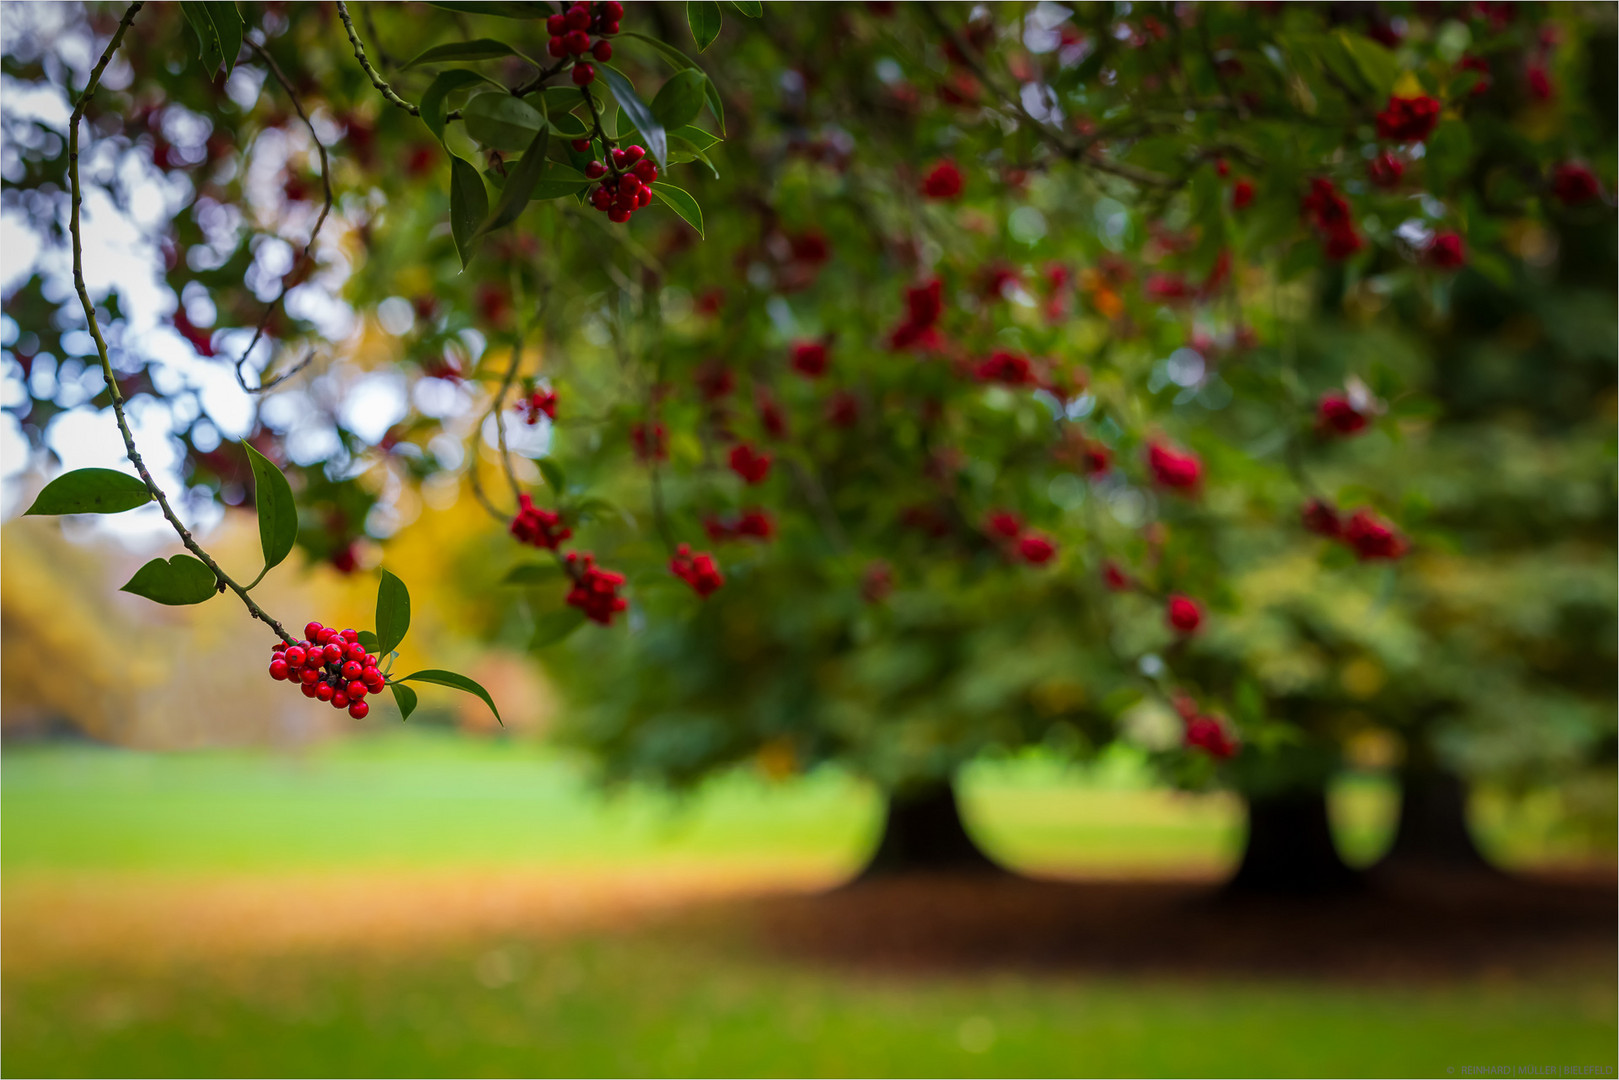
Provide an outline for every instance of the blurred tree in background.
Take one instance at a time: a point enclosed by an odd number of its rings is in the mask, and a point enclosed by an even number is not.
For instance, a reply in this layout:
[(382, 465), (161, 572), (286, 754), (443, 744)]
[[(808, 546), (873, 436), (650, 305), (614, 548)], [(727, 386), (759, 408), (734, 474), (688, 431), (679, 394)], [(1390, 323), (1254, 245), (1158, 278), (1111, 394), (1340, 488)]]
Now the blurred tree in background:
[[(126, 222), (129, 250), (163, 269), (162, 289), (135, 289), (88, 267), (110, 348), (103, 364), (66, 277), (68, 107), (125, 9), (90, 7), (94, 46), (58, 5), (9, 37), (3, 70), (29, 104), (6, 115), (5, 210), (39, 234), (44, 254), (6, 293), (7, 414), (43, 461), (122, 397), (143, 440), (161, 443), (187, 520), (253, 506), (305, 554), (345, 574), (370, 570), (437, 506), (490, 523), (446, 539), (430, 587), (489, 640), (526, 646), (570, 690), (565, 737), (599, 757), (606, 775), (688, 784), (741, 761), (784, 775), (839, 761), (889, 793), (888, 825), (871, 869), (990, 866), (963, 829), (950, 784), (966, 762), (1035, 745), (1077, 761), (1118, 739), (1146, 748), (1174, 784), (1235, 786), (1250, 802), (1250, 844), (1237, 882), (1267, 889), (1328, 889), (1350, 882), (1326, 828), (1325, 785), (1369, 735), (1400, 740), (1407, 800), (1393, 859), (1468, 859), (1459, 775), (1530, 780), (1612, 768), (1614, 721), (1614, 26), (1611, 8), (1580, 5), (755, 5), (240, 5), (158, 6), (137, 13), (86, 115), (87, 232)], [(283, 507), (270, 474), (226, 438), (243, 439), (289, 481)], [(379, 598), (379, 653), (398, 642)]]

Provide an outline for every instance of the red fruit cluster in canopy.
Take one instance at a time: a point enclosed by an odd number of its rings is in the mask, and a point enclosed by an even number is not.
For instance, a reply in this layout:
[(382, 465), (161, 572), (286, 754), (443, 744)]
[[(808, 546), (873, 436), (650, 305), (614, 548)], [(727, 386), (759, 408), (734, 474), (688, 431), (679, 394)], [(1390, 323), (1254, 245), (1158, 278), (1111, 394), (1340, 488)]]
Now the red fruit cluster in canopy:
[(706, 598), (724, 585), (724, 579), (711, 554), (705, 552), (693, 553), (689, 544), (681, 544), (669, 563), (671, 572), (684, 581), (702, 598)]
[(963, 190), (963, 178), (959, 168), (951, 159), (942, 159), (924, 177), (921, 187), (922, 194), (929, 199), (946, 200), (957, 198)]
[(1411, 97), (1391, 96), (1384, 110), (1376, 115), (1377, 132), (1381, 138), (1404, 142), (1423, 142), (1429, 137), (1437, 124), (1441, 108), (1441, 102), (1425, 94)]
[(827, 345), (821, 342), (799, 342), (792, 347), (791, 364), (794, 370), (807, 377), (814, 378), (824, 374), (828, 366), (829, 357)]
[(890, 347), (896, 350), (916, 347), (926, 350), (939, 348), (943, 340), (936, 327), (942, 312), (942, 280), (935, 278), (921, 286), (908, 288), (906, 295), (908, 313), (906, 321), (893, 331), (890, 337)]
[(1217, 718), (1204, 715), (1195, 715), (1186, 721), (1185, 742), (1187, 746), (1202, 750), (1214, 758), (1223, 760), (1234, 757), (1239, 745)]
[(1346, 521), (1331, 504), (1319, 499), (1312, 499), (1301, 511), (1301, 520), (1306, 530), (1324, 537), (1340, 541), (1350, 547), (1362, 561), (1397, 560), (1409, 551), (1409, 541), (1397, 532), (1391, 524), (1366, 508), (1357, 509)]
[(663, 423), (655, 423), (649, 426), (645, 424), (636, 424), (631, 429), (631, 438), (637, 457), (643, 461), (667, 461), (667, 432)]
[(1403, 176), (1405, 169), (1405, 163), (1391, 151), (1385, 149), (1369, 161), (1367, 167), (1368, 176), (1372, 183), (1383, 188), (1392, 188), (1398, 185)]
[(765, 541), (771, 540), (776, 529), (773, 520), (765, 510), (754, 508), (743, 511), (733, 518), (708, 517), (703, 524), (710, 539), (716, 543), (744, 538)]
[(1553, 196), (1566, 205), (1577, 205), (1599, 199), (1602, 193), (1601, 183), (1594, 172), (1585, 164), (1577, 162), (1566, 162), (1554, 167), (1551, 179), (1551, 189)]
[(176, 311), (171, 321), (175, 331), (185, 338), (195, 351), (201, 356), (207, 358), (216, 355), (211, 339), (211, 330), (197, 327), (189, 319), (182, 304)]
[(1341, 537), (1343, 526), (1336, 510), (1331, 504), (1319, 499), (1312, 499), (1306, 504), (1301, 513), (1302, 524), (1307, 531), (1322, 536), (1335, 539)]
[(1480, 96), (1488, 92), (1493, 82), (1491, 68), (1488, 61), (1483, 57), (1472, 54), (1466, 54), (1457, 62), (1457, 71), (1475, 71), (1481, 75), (1474, 83), (1469, 91), (1470, 96)]
[(1105, 584), (1110, 591), (1120, 592), (1128, 590), (1133, 587), (1133, 583), (1127, 574), (1115, 561), (1109, 560), (1103, 566), (1103, 579)]
[(607, 160), (592, 161), (585, 166), (584, 173), (589, 179), (601, 181), (590, 193), (591, 204), (599, 211), (606, 213), (611, 221), (618, 223), (628, 222), (635, 211), (650, 205), (652, 198), (652, 185), (660, 175), (656, 164), (646, 156), (646, 150), (637, 144), (628, 147), (611, 149)]
[(1325, 252), (1330, 259), (1341, 260), (1359, 250), (1364, 244), (1354, 225), (1349, 205), (1330, 180), (1323, 178), (1313, 178), (1310, 182), (1310, 191), (1301, 204), (1304, 213), (1321, 235)]
[[(606, 0), (595, 4), (572, 4), (564, 13), (548, 16), (546, 24), (549, 35), (548, 53), (559, 60), (569, 56), (582, 57), (588, 53), (597, 60), (606, 62), (614, 53), (606, 37), (618, 33), (624, 7), (618, 0)], [(593, 81), (595, 74), (593, 65), (576, 61), (571, 78), (576, 85), (584, 86)], [(599, 35), (592, 41), (592, 33)]]
[(1168, 599), (1166, 606), (1166, 619), (1169, 625), (1180, 634), (1187, 635), (1194, 633), (1200, 628), (1203, 618), (1202, 608), (1196, 601), (1182, 594), (1172, 594)]
[(559, 513), (534, 506), (531, 496), (526, 493), (519, 495), (520, 509), (510, 525), (510, 532), (519, 542), (554, 551), (561, 543), (572, 535), (570, 528), (565, 525)]
[(1317, 409), (1317, 430), (1322, 433), (1347, 436), (1358, 433), (1365, 429), (1368, 423), (1368, 416), (1356, 407), (1347, 395), (1339, 392), (1329, 392), (1320, 399)]
[(379, 693), (387, 683), (377, 664), (377, 659), (358, 644), (358, 634), (354, 629), (335, 630), (313, 621), (305, 626), (306, 639), (290, 644), (277, 641), (269, 668), (271, 678), (297, 685), (304, 696), (331, 704), (335, 708), (347, 708), (352, 718), (361, 719), (369, 713), (369, 706), (364, 699), (369, 694)]
[(595, 565), (593, 555), (586, 553), (582, 557), (576, 552), (569, 552), (565, 558), (565, 568), (575, 582), (566, 598), (566, 604), (581, 609), (587, 618), (604, 626), (611, 625), (614, 615), (627, 609), (627, 601), (616, 593), (626, 582), (624, 575), (601, 569)]
[(530, 425), (536, 424), (540, 415), (544, 415), (553, 420), (556, 418), (558, 399), (556, 391), (536, 388), (527, 397), (513, 405), (516, 410), (526, 412), (525, 422)]
[(860, 400), (854, 393), (846, 390), (840, 390), (830, 395), (826, 405), (826, 421), (836, 428), (850, 428), (858, 422), (860, 413)]
[(1027, 386), (1037, 382), (1029, 358), (1023, 355), (1006, 351), (996, 351), (976, 366), (975, 375), (980, 382), (993, 382), (1011, 386)]
[(1255, 187), (1253, 181), (1244, 177), (1239, 179), (1233, 184), (1232, 195), (1232, 205), (1234, 210), (1241, 211), (1250, 205), (1255, 195)]
[(741, 443), (731, 449), (729, 456), (729, 467), (749, 485), (761, 484), (768, 475), (772, 460), (770, 455), (756, 450), (751, 444)]
[(1465, 243), (1460, 235), (1454, 232), (1442, 232), (1434, 235), (1424, 249), (1424, 259), (1430, 265), (1441, 270), (1455, 270), (1461, 267), (1466, 261)]
[(1172, 490), (1189, 491), (1194, 490), (1199, 486), (1202, 476), (1202, 463), (1197, 456), (1189, 452), (1179, 452), (1160, 443), (1155, 442), (1148, 445), (1148, 464), (1157, 483)]
[(999, 542), (1003, 542), (1008, 554), (1032, 565), (1044, 565), (1056, 555), (1056, 546), (1050, 538), (1040, 532), (1026, 529), (1023, 520), (1016, 514), (1006, 509), (990, 513), (985, 521), (986, 532)]

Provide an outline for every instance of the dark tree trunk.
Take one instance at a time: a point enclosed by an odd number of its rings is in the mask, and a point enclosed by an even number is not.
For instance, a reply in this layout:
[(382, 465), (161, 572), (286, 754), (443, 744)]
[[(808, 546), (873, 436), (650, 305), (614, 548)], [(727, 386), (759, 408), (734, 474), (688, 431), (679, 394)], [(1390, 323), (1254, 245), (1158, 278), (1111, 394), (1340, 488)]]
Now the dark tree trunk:
[(1389, 850), (1376, 865), (1377, 871), (1400, 870), (1421, 870), (1475, 873), (1496, 873), (1495, 869), (1485, 858), (1474, 843), (1466, 818), (1467, 788), (1460, 776), (1440, 768), (1420, 768), (1403, 772), (1400, 811), (1394, 840)]
[(1229, 892), (1250, 895), (1319, 896), (1351, 891), (1359, 884), (1359, 875), (1342, 860), (1332, 838), (1325, 789), (1312, 787), (1248, 797), (1248, 833), (1240, 866), (1228, 885)]
[(889, 795), (882, 834), (876, 849), (856, 880), (863, 881), (912, 873), (996, 874), (1006, 872), (978, 847), (965, 828), (961, 817), (954, 787), (948, 783), (935, 783), (894, 792)]

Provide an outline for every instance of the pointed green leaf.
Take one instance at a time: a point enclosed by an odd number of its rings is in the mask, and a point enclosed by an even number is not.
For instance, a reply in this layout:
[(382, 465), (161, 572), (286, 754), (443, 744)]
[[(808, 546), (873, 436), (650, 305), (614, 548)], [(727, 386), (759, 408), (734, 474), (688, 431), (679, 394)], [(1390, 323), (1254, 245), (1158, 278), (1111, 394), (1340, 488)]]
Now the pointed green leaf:
[(725, 132), (724, 107), (717, 88), (712, 79), (705, 81), (705, 97), (714, 116), (720, 127), (722, 136)]
[(730, 5), (745, 16), (751, 18), (761, 18), (763, 14), (762, 4), (757, 0), (728, 0)]
[(470, 263), (474, 236), (479, 225), (488, 214), (488, 198), (484, 183), (476, 168), (461, 158), (452, 156), (451, 213), (452, 234), (464, 269)]
[(618, 40), (630, 39), (647, 46), (654, 50), (677, 70), (696, 67), (696, 63), (679, 50), (656, 38), (634, 31), (625, 31), (618, 35)]
[(220, 45), (222, 59), (227, 76), (232, 72), (243, 42), (243, 27), (241, 15), (234, 2), (210, 2), (202, 5), (208, 14)]
[(377, 655), (380, 661), (383, 657), (378, 648), (378, 642), (375, 633), (365, 630), (359, 630), (357, 634), (357, 640), (367, 652)]
[(384, 569), (381, 573), (378, 588), (375, 617), (378, 656), (395, 651), (404, 638), (410, 625), (410, 600), (407, 588), (397, 576)]
[(216, 594), (218, 583), (213, 573), (203, 562), (189, 554), (177, 554), (167, 561), (157, 557), (142, 566), (121, 589), (165, 605), (176, 606), (202, 603)]
[(462, 117), (468, 134), (484, 146), (507, 152), (524, 151), (547, 126), (544, 115), (525, 101), (503, 92), (487, 92), (472, 96), (462, 108)]
[(670, 138), (678, 138), (685, 142), (698, 151), (706, 151), (722, 141), (718, 136), (694, 126), (686, 125), (667, 132)]
[(686, 7), (687, 21), (700, 52), (706, 50), (718, 36), (722, 22), (722, 12), (716, 0), (688, 0)]
[(401, 714), (401, 721), (407, 720), (418, 704), (418, 696), (414, 690), (397, 681), (389, 681), (389, 685)]
[(695, 119), (702, 108), (707, 77), (699, 70), (692, 68), (675, 73), (667, 80), (655, 96), (651, 105), (652, 112), (667, 130), (688, 124)]
[(479, 236), (508, 225), (519, 217), (531, 198), (535, 187), (546, 170), (547, 163), (546, 154), (550, 131), (542, 128), (528, 145), (521, 159), (511, 168), (497, 200), (496, 206), (488, 219), (478, 230)]
[(71, 471), (56, 478), (44, 487), (25, 515), (102, 514), (119, 513), (145, 504), (153, 498), (145, 483), (137, 477), (115, 470), (100, 468), (85, 468)]
[(563, 568), (554, 561), (522, 564), (512, 568), (502, 580), (502, 584), (511, 585), (531, 585), (547, 583), (564, 576)]
[(651, 187), (653, 195), (668, 205), (682, 218), (702, 235), (703, 231), (703, 221), (699, 204), (689, 193), (676, 186), (662, 182), (661, 179)]
[(418, 65), (454, 62), (486, 60), (521, 54), (505, 43), (488, 38), (462, 42), (455, 42), (428, 48), (410, 60), (403, 66), (407, 69)]
[(667, 162), (667, 142), (664, 128), (637, 94), (633, 86), (625, 76), (609, 65), (599, 64), (598, 68), (624, 115), (645, 140), (647, 150), (661, 167)]
[(199, 55), (205, 70), (211, 77), (223, 64), (223, 48), (213, 21), (207, 10), (208, 5), (194, 0), (181, 0), (180, 7), (183, 16), (199, 41)]
[(577, 170), (567, 165), (552, 161), (530, 195), (531, 200), (541, 200), (552, 199), (574, 194), (593, 183)]
[(536, 459), (536, 463), (547, 485), (560, 497), (566, 489), (566, 479), (564, 470), (553, 457)]
[(543, 19), (552, 13), (547, 5), (534, 3), (529, 0), (461, 0), (457, 3), (450, 0), (430, 0), (431, 6), (472, 14), (479, 14), (518, 19)]
[(479, 684), (466, 676), (444, 670), (428, 669), (406, 676), (402, 681), (417, 681), (454, 688), (477, 695), (487, 704), (499, 722), (503, 723), (494, 702), (486, 690)]
[(448, 95), (459, 89), (481, 82), (489, 82), (484, 76), (468, 69), (451, 69), (440, 73), (422, 96), (418, 106), (421, 118), (438, 140), (443, 141), (445, 120), (448, 110)]
[(545, 613), (536, 618), (535, 630), (530, 640), (529, 649), (536, 650), (560, 642), (580, 628), (586, 622), (584, 612), (574, 607), (567, 607)]
[(254, 493), (261, 544), (266, 570), (280, 564), (290, 553), (295, 543), (298, 526), (297, 512), (289, 482), (279, 468), (244, 440), (242, 444), (247, 451), (254, 479)]

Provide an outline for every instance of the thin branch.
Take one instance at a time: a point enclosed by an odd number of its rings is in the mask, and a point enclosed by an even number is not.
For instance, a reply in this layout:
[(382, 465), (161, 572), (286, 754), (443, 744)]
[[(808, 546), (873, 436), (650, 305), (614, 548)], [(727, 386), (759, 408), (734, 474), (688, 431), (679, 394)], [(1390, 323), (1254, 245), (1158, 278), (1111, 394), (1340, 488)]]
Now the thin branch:
[(70, 119), (69, 174), (71, 193), (70, 230), (75, 288), (86, 316), (88, 328), (93, 338), (127, 456), (165, 517), (186, 548), (209, 568), (216, 578), (219, 591), (229, 588), (239, 596), (253, 617), (267, 624), (282, 639), (291, 645), (296, 640), (249, 596), (247, 589), (226, 574), (179, 520), (165, 494), (156, 483), (138, 451), (125, 413), (123, 400), (91, 297), (84, 279), (81, 222), (82, 193), (79, 166), (79, 133), (81, 120), (107, 66), (143, 3), (138, 0), (127, 9), (75, 105)]
[(336, 0), (336, 6), (340, 19), (344, 26), (356, 59), (374, 86), (388, 102), (414, 116), (420, 116), (420, 111), (418, 107), (399, 96), (368, 60), (363, 46), (344, 0)]
[(249, 387), (243, 374), (243, 367), (264, 334), (267, 326), (275, 312), (282, 309), (286, 294), (299, 280), (299, 272), (311, 261), (313, 248), (332, 207), (334, 199), (330, 181), (329, 159), (326, 149), (290, 82), (266, 49), (250, 37), (245, 43), (262, 59), (273, 76), (287, 94), (300, 118), (308, 129), (318, 151), (323, 192), (323, 205), (307, 241), (291, 271), (283, 277), (278, 295), (266, 308), (247, 347), (234, 364), (235, 376), (242, 389), (249, 393), (262, 393), (287, 380), (309, 365), (315, 354), (313, 349), (308, 350), (303, 358), (289, 369), (257, 387)]

